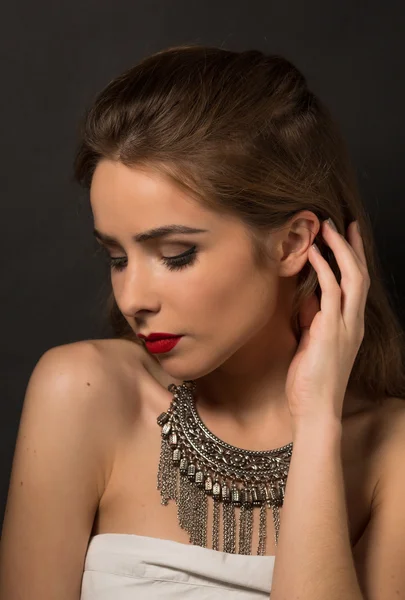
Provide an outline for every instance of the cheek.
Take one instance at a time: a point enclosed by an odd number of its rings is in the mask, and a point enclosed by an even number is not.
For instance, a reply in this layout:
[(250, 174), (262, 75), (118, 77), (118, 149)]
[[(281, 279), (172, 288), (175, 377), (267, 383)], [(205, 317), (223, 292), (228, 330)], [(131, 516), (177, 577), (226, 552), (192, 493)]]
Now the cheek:
[(210, 330), (223, 327), (227, 327), (231, 324), (237, 322), (241, 323), (246, 322), (254, 327), (256, 321), (258, 326), (270, 317), (276, 304), (276, 291), (277, 281), (269, 281), (264, 279), (263, 274), (258, 272), (251, 262), (241, 260), (231, 262), (227, 259), (226, 264), (222, 264), (220, 260), (216, 260), (214, 264), (203, 270), (196, 269), (192, 276), (181, 288), (181, 304), (184, 308), (185, 315), (192, 315), (198, 328), (204, 322)]

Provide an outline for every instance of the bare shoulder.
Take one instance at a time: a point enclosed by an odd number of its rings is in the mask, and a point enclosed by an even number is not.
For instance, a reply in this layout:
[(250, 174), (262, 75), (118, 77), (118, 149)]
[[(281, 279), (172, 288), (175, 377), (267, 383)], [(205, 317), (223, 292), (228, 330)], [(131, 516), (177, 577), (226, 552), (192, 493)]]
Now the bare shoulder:
[(363, 413), (359, 421), (364, 425), (363, 429), (353, 429), (363, 441), (367, 459), (373, 467), (374, 490), (372, 503), (376, 502), (376, 493), (388, 473), (396, 469), (405, 452), (405, 399), (387, 396)]
[(382, 461), (392, 461), (397, 454), (405, 452), (405, 399), (397, 397), (386, 397), (376, 413), (375, 418), (378, 422), (378, 430), (379, 434), (378, 453)]
[[(28, 383), (22, 410), (13, 460), (0, 546), (0, 596), (12, 600), (34, 598), (67, 600), (79, 596), (84, 559), (96, 512), (113, 464), (116, 446), (130, 405), (121, 399), (136, 381), (136, 354), (132, 354), (134, 362), (133, 369), (129, 370), (129, 359), (119, 360), (124, 356), (117, 351), (106, 352), (107, 343), (82, 341), (51, 348), (43, 354), (35, 366)], [(131, 396), (134, 407), (137, 399), (136, 390)]]
[(379, 591), (384, 590), (383, 596), (389, 598), (397, 597), (401, 590), (405, 590), (405, 575), (403, 567), (403, 558), (405, 551), (405, 521), (402, 517), (405, 500), (405, 479), (402, 465), (405, 452), (405, 400), (397, 397), (388, 397), (383, 400), (373, 416), (375, 439), (373, 443), (377, 469), (369, 521), (355, 547), (353, 553), (359, 582), (365, 597), (374, 598)]
[[(62, 404), (67, 418), (76, 414), (87, 426), (91, 426), (88, 437), (88, 443), (93, 445), (92, 450), (98, 454), (98, 485), (99, 495), (103, 493), (112, 469), (116, 444), (124, 424), (128, 422), (128, 403), (124, 401), (130, 392), (134, 411), (137, 405), (137, 384), (139, 377), (141, 353), (136, 348), (132, 348), (131, 360), (129, 349), (132, 344), (121, 340), (84, 340), (50, 348), (40, 358), (30, 378), (27, 389), (26, 402), (32, 397), (50, 398), (46, 401)], [(40, 403), (37, 402), (38, 410), (41, 410)]]
[(136, 412), (139, 405), (138, 398), (139, 379), (141, 375), (141, 364), (142, 348), (125, 340), (113, 339), (83, 340), (51, 348), (42, 355), (31, 376), (27, 390), (27, 398), (30, 388), (44, 388), (43, 397), (49, 392), (59, 402), (67, 402), (63, 408), (67, 415), (81, 415), (82, 422), (91, 428), (91, 436), (89, 430), (88, 443), (93, 445), (91, 451), (97, 454), (98, 492), (100, 498), (106, 487), (113, 468), (116, 447), (123, 431), (136, 416)]
[(85, 386), (92, 391), (91, 397), (94, 404), (93, 408), (106, 418), (112, 434), (119, 434), (119, 428), (126, 425), (134, 418), (139, 407), (140, 381), (143, 371), (146, 351), (139, 345), (124, 339), (96, 339), (76, 342), (56, 347), (48, 351), (49, 360), (64, 366), (64, 371), (67, 377), (74, 377), (77, 384)]
[(66, 376), (81, 377), (80, 381), (85, 382), (86, 386), (95, 388), (104, 393), (94, 394), (95, 401), (106, 402), (112, 396), (108, 393), (110, 389), (119, 385), (132, 384), (137, 381), (138, 372), (141, 364), (142, 348), (126, 340), (114, 339), (97, 339), (95, 340), (84, 340), (54, 347), (47, 351), (40, 360), (46, 360), (54, 366), (63, 366)]

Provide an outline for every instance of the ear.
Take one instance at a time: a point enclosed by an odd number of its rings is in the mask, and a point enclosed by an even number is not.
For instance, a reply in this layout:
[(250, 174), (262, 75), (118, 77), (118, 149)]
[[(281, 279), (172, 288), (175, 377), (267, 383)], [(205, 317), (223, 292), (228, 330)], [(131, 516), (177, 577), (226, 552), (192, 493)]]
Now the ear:
[(291, 277), (298, 274), (308, 261), (308, 253), (313, 242), (321, 229), (321, 224), (319, 218), (311, 211), (306, 210), (300, 212), (293, 216), (287, 224), (276, 232), (273, 242), (276, 246), (275, 253), (278, 263), (278, 274), (282, 277)]

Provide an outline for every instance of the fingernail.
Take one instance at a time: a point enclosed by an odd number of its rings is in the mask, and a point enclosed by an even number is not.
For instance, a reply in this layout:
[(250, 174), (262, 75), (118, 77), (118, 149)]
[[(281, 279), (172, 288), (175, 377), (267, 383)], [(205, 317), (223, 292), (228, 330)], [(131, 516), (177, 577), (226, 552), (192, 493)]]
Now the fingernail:
[(359, 234), (361, 235), (361, 231), (360, 228), (359, 223), (357, 220), (356, 223), (357, 229)]
[(321, 254), (320, 250), (316, 243), (313, 243), (312, 246), (315, 251), (320, 254)]
[(336, 226), (334, 222), (331, 218), (328, 218), (325, 222), (335, 231), (337, 232), (338, 231)]

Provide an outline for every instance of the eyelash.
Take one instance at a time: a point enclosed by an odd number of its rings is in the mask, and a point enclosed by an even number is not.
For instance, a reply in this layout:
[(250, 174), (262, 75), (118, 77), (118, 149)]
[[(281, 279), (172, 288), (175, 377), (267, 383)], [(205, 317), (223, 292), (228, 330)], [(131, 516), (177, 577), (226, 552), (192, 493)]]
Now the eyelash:
[[(169, 270), (180, 270), (188, 266), (191, 266), (197, 259), (197, 255), (196, 246), (194, 246), (182, 254), (172, 257), (163, 257), (162, 259), (163, 263), (167, 266)], [(125, 259), (121, 257), (111, 257), (108, 253), (104, 247), (101, 248), (106, 257), (109, 265), (112, 270), (120, 272), (126, 267), (122, 264)]]

